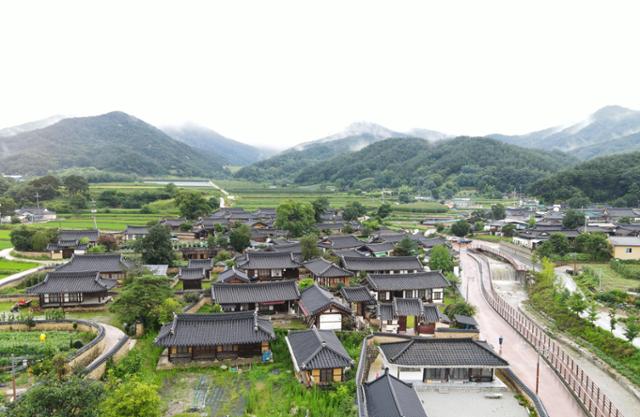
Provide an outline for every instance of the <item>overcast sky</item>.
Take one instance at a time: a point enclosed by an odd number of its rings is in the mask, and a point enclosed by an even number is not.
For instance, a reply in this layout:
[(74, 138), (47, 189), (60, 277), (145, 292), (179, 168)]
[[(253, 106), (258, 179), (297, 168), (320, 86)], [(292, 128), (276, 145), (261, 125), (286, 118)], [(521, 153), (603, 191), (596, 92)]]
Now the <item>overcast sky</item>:
[(354, 121), (373, 121), (399, 131), (419, 127), (459, 134), (517, 133), (579, 121), (603, 105), (614, 104), (640, 109), (640, 25), (640, 1), (477, 1), (273, 1), (75, 1), (20, 1), (1, 2), (0, 12), (0, 128), (54, 115), (92, 115), (120, 109), (158, 126), (193, 121), (237, 140), (274, 147), (282, 147), (332, 134)]

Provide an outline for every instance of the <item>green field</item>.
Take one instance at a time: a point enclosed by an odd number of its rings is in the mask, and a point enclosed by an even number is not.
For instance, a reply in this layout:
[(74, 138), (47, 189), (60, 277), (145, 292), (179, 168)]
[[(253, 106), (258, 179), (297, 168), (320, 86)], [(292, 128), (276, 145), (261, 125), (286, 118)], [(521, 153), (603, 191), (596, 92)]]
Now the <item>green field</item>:
[(4, 278), (10, 275), (39, 266), (39, 264), (31, 262), (15, 261), (8, 260), (0, 257), (0, 278)]
[[(85, 344), (92, 340), (96, 335), (86, 332), (79, 332), (75, 333), (63, 331), (0, 331), (0, 366), (6, 366), (9, 362), (11, 354), (18, 356), (25, 356), (32, 359), (40, 359), (53, 356), (56, 352), (67, 352), (73, 350), (69, 343), (78, 340)], [(40, 334), (46, 334), (46, 340), (44, 343), (40, 341)]]
[(640, 287), (640, 280), (629, 279), (624, 277), (615, 271), (607, 264), (584, 264), (583, 267), (592, 269), (598, 278), (602, 281), (598, 284), (601, 285), (603, 291), (616, 290), (620, 290), (627, 291), (631, 289)]

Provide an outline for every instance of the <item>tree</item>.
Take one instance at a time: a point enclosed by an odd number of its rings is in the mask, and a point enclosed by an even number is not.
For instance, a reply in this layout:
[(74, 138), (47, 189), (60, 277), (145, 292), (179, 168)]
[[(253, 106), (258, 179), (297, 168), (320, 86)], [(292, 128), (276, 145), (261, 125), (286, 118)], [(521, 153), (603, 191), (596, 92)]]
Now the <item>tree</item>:
[(587, 314), (587, 320), (592, 324), (594, 324), (598, 317), (598, 313), (597, 304), (592, 301), (588, 303)]
[(484, 230), (485, 224), (484, 222), (480, 221), (476, 221), (474, 224), (473, 228), (474, 232), (480, 232)]
[(503, 236), (508, 237), (513, 237), (515, 233), (516, 227), (514, 224), (508, 223), (510, 224), (505, 224), (502, 228), (502, 232)]
[(543, 257), (547, 257), (549, 258), (555, 255), (559, 256), (563, 256), (570, 251), (570, 246), (567, 238), (564, 234), (558, 233), (552, 233), (548, 240), (539, 246), (537, 250), (538, 256)]
[(493, 219), (496, 220), (500, 220), (505, 218), (506, 216), (506, 210), (503, 204), (499, 203), (496, 204), (491, 206), (491, 214)]
[(178, 191), (178, 190), (177, 186), (173, 183), (169, 183), (165, 185), (164, 190), (165, 193), (172, 198), (174, 198), (176, 195)]
[(387, 217), (391, 214), (392, 210), (392, 206), (388, 203), (385, 202), (378, 207), (377, 212), (377, 216), (381, 219), (383, 219)]
[(316, 223), (320, 223), (322, 220), (322, 215), (328, 211), (330, 207), (330, 203), (328, 197), (321, 197), (311, 202), (313, 207), (315, 220)]
[(452, 256), (448, 248), (444, 245), (435, 245), (431, 250), (429, 257), (429, 266), (431, 270), (439, 270), (443, 272), (452, 272), (454, 268), (454, 261)]
[(100, 412), (100, 417), (161, 417), (161, 400), (157, 392), (157, 386), (140, 381), (137, 376), (114, 385), (109, 391), (109, 393), (101, 405)]
[(611, 332), (613, 332), (617, 323), (618, 320), (616, 314), (616, 309), (615, 307), (610, 305), (609, 308), (608, 314), (610, 325)]
[(589, 198), (582, 195), (576, 195), (567, 200), (567, 204), (570, 208), (575, 209), (583, 208), (589, 205), (591, 203), (590, 202)]
[(611, 246), (607, 236), (602, 233), (582, 233), (576, 237), (575, 241), (576, 251), (586, 253), (595, 261), (608, 261), (611, 257)]
[(14, 229), (10, 232), (10, 236), (11, 242), (15, 249), (19, 251), (28, 251), (32, 249), (32, 238), (35, 232), (25, 226), (21, 226), (21, 227)]
[(470, 225), (469, 224), (466, 220), (460, 220), (452, 224), (451, 228), (451, 232), (455, 235), (459, 237), (463, 237), (469, 234), (471, 229)]
[(145, 264), (172, 264), (175, 258), (175, 254), (173, 248), (171, 240), (171, 234), (169, 230), (165, 225), (157, 224), (150, 228), (148, 234), (144, 238), (137, 241), (136, 244), (136, 248), (142, 255), (142, 259)]
[(396, 256), (411, 256), (416, 254), (418, 250), (418, 246), (416, 241), (407, 236), (405, 236), (396, 244), (393, 250), (393, 254)]
[(31, 239), (31, 249), (38, 252), (44, 251), (51, 240), (49, 235), (43, 230), (37, 230), (33, 235)]
[(411, 202), (413, 200), (408, 192), (400, 192), (398, 196), (398, 201), (402, 204), (407, 204)]
[(0, 197), (0, 214), (3, 216), (13, 216), (17, 207), (15, 200), (10, 197), (6, 196), (4, 197)]
[(585, 222), (585, 218), (584, 214), (580, 212), (572, 209), (566, 211), (564, 215), (562, 220), (562, 224), (565, 228), (570, 229), (576, 229), (581, 226), (583, 226)]
[(149, 275), (143, 275), (131, 281), (123, 287), (118, 298), (113, 303), (110, 307), (111, 311), (116, 314), (121, 323), (132, 324), (139, 320), (144, 324), (145, 328), (158, 329), (160, 322), (160, 310), (156, 307), (163, 304), (167, 299), (172, 298), (173, 292), (170, 287), (168, 278)]
[(161, 324), (165, 324), (173, 320), (173, 314), (181, 312), (182, 305), (174, 298), (166, 298), (160, 305), (156, 306), (154, 313), (158, 316), (158, 319)]
[(247, 225), (243, 224), (236, 224), (232, 229), (229, 235), (229, 243), (237, 252), (241, 252), (245, 249), (250, 246), (251, 231)]
[(181, 215), (187, 219), (192, 220), (196, 219), (207, 214), (211, 211), (211, 207), (203, 194), (198, 192), (188, 191), (179, 191), (176, 195), (174, 199)]
[(39, 200), (50, 200), (58, 196), (59, 192), (57, 191), (62, 184), (59, 179), (51, 175), (47, 175), (33, 180), (28, 183), (28, 191), (34, 195), (29, 196), (31, 200), (37, 200), (35, 195), (37, 192)]
[(220, 208), (220, 197), (218, 196), (212, 196), (208, 201), (208, 205), (210, 206), (210, 210), (216, 210)]
[(302, 259), (305, 261), (320, 256), (320, 251), (317, 245), (318, 243), (318, 239), (317, 235), (313, 234), (308, 234), (300, 239), (301, 253)]
[(53, 379), (41, 384), (36, 384), (23, 394), (17, 402), (8, 404), (7, 417), (98, 417), (98, 407), (104, 395), (104, 390), (102, 384), (98, 382), (78, 377), (73, 377), (67, 380), (60, 381)]
[(64, 178), (63, 183), (69, 194), (86, 194), (89, 190), (89, 183), (84, 177), (76, 175), (71, 175)]
[(345, 221), (351, 221), (356, 220), (360, 217), (366, 214), (366, 209), (359, 201), (355, 201), (347, 204), (343, 209), (343, 214), (342, 216)]
[(630, 316), (624, 319), (625, 329), (624, 334), (628, 341), (631, 342), (640, 334), (640, 319), (636, 316)]
[(465, 301), (460, 301), (460, 302), (449, 304), (445, 309), (445, 314), (448, 316), (453, 318), (456, 314), (460, 315), (471, 316), (475, 315), (475, 307)]
[(632, 223), (632, 219), (630, 217), (626, 216), (623, 216), (625, 217), (621, 217), (618, 221), (618, 224), (628, 224)]
[(102, 246), (106, 249), (105, 250), (109, 252), (113, 251), (118, 248), (117, 247), (117, 242), (114, 236), (110, 234), (102, 234), (98, 237), (97, 242), (97, 244)]
[(567, 301), (568, 308), (578, 316), (578, 317), (587, 309), (588, 305), (587, 303), (581, 294), (577, 292), (573, 292)]
[(299, 281), (298, 286), (301, 291), (309, 287), (313, 286), (315, 282), (313, 278), (306, 278)]
[(298, 237), (303, 235), (312, 231), (315, 224), (315, 218), (314, 209), (311, 203), (298, 201), (289, 200), (279, 205), (276, 210), (276, 220), (275, 224), (277, 228), (288, 231), (292, 237)]

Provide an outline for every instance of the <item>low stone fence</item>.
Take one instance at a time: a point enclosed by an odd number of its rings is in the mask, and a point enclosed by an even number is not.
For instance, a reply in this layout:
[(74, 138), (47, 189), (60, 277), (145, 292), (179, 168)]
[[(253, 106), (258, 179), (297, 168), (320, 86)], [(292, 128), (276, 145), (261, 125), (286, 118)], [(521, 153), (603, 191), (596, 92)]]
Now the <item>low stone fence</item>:
[(128, 347), (130, 338), (126, 335), (122, 339), (107, 352), (100, 360), (92, 362), (89, 366), (85, 367), (81, 374), (90, 379), (97, 380), (101, 378), (106, 371), (107, 363), (111, 358), (115, 363), (124, 357), (129, 351)]

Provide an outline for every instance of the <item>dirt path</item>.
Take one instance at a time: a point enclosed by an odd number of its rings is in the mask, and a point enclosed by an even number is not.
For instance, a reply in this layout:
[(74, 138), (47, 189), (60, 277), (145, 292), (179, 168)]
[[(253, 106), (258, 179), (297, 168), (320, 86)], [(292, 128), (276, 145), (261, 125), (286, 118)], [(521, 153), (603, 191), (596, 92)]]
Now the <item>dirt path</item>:
[[(535, 391), (537, 353), (515, 330), (498, 315), (485, 300), (482, 294), (480, 284), (480, 272), (476, 263), (464, 250), (460, 256), (463, 271), (462, 278), (462, 288), (469, 284), (469, 300), (477, 309), (476, 319), (479, 323), (481, 331), (481, 338), (485, 340), (498, 350), (498, 340), (501, 335), (504, 339), (502, 351), (502, 355), (510, 364), (511, 368), (526, 385)], [(540, 371), (540, 384), (539, 395), (551, 417), (585, 417), (586, 415), (570, 393), (552, 370), (545, 362), (541, 360)]]

